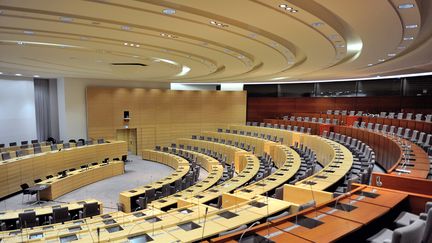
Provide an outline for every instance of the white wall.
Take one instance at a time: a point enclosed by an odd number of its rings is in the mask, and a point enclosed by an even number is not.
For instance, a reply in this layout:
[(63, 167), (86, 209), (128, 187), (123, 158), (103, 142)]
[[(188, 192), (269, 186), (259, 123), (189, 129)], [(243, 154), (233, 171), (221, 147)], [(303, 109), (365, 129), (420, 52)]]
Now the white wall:
[(169, 83), (152, 83), (136, 81), (109, 80), (74, 78), (59, 78), (58, 80), (57, 87), (59, 107), (59, 121), (60, 139), (65, 140), (83, 138), (87, 138), (87, 126), (86, 103), (86, 93), (85, 91), (87, 86), (101, 86), (124, 87), (133, 87), (152, 88), (169, 89)]
[(25, 140), (37, 139), (36, 126), (35, 106), (34, 87), (33, 79), (25, 80), (25, 78), (19, 79), (15, 79), (12, 77), (8, 78), (0, 79), (0, 143), (5, 144), (9, 144), (9, 142), (18, 142)]

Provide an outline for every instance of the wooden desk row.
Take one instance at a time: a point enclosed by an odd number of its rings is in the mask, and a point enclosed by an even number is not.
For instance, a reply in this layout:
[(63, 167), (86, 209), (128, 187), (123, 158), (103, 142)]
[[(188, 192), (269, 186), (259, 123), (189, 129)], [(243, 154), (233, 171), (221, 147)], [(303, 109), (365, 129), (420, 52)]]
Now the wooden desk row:
[[(28, 153), (26, 154), (33, 153), (34, 146), (33, 144), (29, 144), (27, 145), (18, 145), (9, 147), (1, 148), (0, 149), (0, 153), (9, 152), (10, 152), (12, 156), (15, 156), (15, 151), (20, 150), (24, 150)], [(42, 147), (40, 148), (49, 147), (50, 147), (48, 143), (46, 142), (42, 142), (38, 144)], [(22, 148), (23, 147), (25, 148)]]
[[(432, 122), (420, 121), (401, 119), (390, 118), (374, 117), (360, 116), (360, 121), (368, 123), (376, 123), (384, 125), (399, 127), (409, 128), (412, 130), (416, 130), (427, 133), (432, 133)], [(333, 115), (313, 113), (293, 113), (292, 116), (301, 117), (308, 117), (312, 118), (313, 117), (326, 119), (327, 118), (334, 119), (338, 119), (340, 122), (340, 124), (347, 124), (347, 117), (350, 116), (342, 115)]]
[(242, 161), (245, 161), (239, 158), (244, 154), (248, 154), (249, 152), (233, 146), (215, 142), (195, 139), (189, 139), (181, 138), (177, 140), (177, 144), (186, 148), (189, 146), (193, 151), (195, 147), (202, 149), (209, 150), (225, 155), (227, 159), (226, 163), (235, 163), (235, 169), (237, 173), (243, 169)]
[(79, 147), (75, 147), (53, 151), (44, 152), (39, 154), (23, 156), (24, 157), (14, 158), (0, 162), (0, 197), (3, 197), (21, 190), (20, 185), (26, 183), (33, 186), (35, 179), (42, 179), (49, 175), (55, 175), (60, 171), (67, 170), (73, 168), (78, 168), (82, 165), (94, 162), (100, 162), (105, 159), (113, 160), (115, 158), (120, 158), (124, 155), (127, 155), (127, 144), (123, 141), (111, 141), (108, 143), (90, 145)]
[[(221, 164), (215, 159), (209, 156), (193, 151), (184, 150), (180, 149), (176, 149), (177, 153), (180, 152), (184, 154), (189, 153), (194, 155), (197, 159), (197, 163), (208, 172), (208, 176), (203, 180), (198, 182), (194, 185), (184, 190), (164, 198), (154, 201), (149, 204), (149, 207), (153, 207), (158, 209), (162, 209), (173, 205), (177, 203), (179, 199), (186, 200), (191, 197), (197, 195), (213, 186), (219, 181), (223, 174), (223, 168)], [(174, 150), (171, 147), (170, 151)]]
[(65, 194), (82, 187), (101, 180), (119, 175), (124, 174), (124, 161), (112, 161), (108, 163), (101, 163), (84, 168), (79, 169), (74, 171), (68, 172), (66, 177), (62, 177), (61, 175), (48, 179), (42, 181), (36, 184), (42, 186), (49, 186), (40, 192), (40, 199), (45, 200), (53, 200)]
[(301, 127), (305, 127), (305, 129), (310, 128), (311, 128), (311, 134), (315, 135), (319, 134), (320, 129), (319, 131), (320, 126), (322, 123), (313, 122), (309, 121), (310, 122), (302, 121), (295, 121), (276, 119), (264, 119), (264, 121), (267, 125), (267, 123), (273, 124), (284, 125), (286, 128), (289, 124), (290, 125), (292, 130), (294, 126)]
[(179, 156), (171, 154), (166, 152), (150, 150), (144, 150), (142, 153), (143, 160), (148, 160), (158, 162), (171, 167), (176, 170), (172, 174), (164, 178), (147, 185), (145, 185), (121, 192), (119, 196), (119, 202), (123, 204), (125, 212), (131, 212), (136, 199), (140, 196), (145, 194), (146, 190), (153, 189), (160, 189), (164, 185), (173, 183), (177, 180), (181, 180), (188, 172), (190, 168), (189, 163), (187, 160)]
[[(361, 186), (350, 196), (343, 196), (339, 198), (331, 200), (317, 207), (292, 215), (266, 223), (251, 228), (250, 233), (255, 233), (264, 239), (268, 239), (277, 242), (332, 242), (344, 239), (344, 237), (353, 233), (389, 212), (394, 207), (407, 199), (408, 194), (396, 192), (389, 190), (378, 188)], [(212, 239), (211, 242), (237, 242), (240, 237), (242, 232)], [(344, 208), (348, 209), (350, 206), (354, 209), (350, 211), (344, 210)]]
[(276, 145), (271, 148), (270, 154), (278, 168), (276, 171), (269, 176), (259, 181), (238, 189), (233, 193), (244, 197), (251, 198), (257, 195), (261, 195), (274, 189), (282, 185), (290, 179), (296, 174), (300, 167), (301, 163), (300, 157), (297, 152), (290, 148), (284, 145)]
[[(427, 178), (429, 170), (429, 162), (428, 155), (422, 148), (408, 140), (401, 138), (384, 134), (366, 129), (343, 126), (335, 126), (334, 129), (335, 132), (356, 138), (369, 145), (373, 150), (377, 156), (376, 160), (384, 169), (385, 167), (387, 173), (393, 173), (402, 176), (421, 178)], [(406, 145), (411, 146), (410, 158), (409, 163), (404, 163), (403, 152)], [(398, 173), (395, 169), (404, 169), (410, 171), (410, 173)]]
[[(313, 135), (303, 137), (303, 144), (315, 151), (319, 160), (323, 164), (324, 168), (310, 177), (296, 183), (296, 186), (306, 188), (312, 188), (318, 190), (325, 190), (343, 178), (349, 171), (353, 163), (353, 155), (347, 148), (331, 140)], [(328, 159), (324, 158), (328, 155)]]
[(291, 146), (295, 144), (295, 142), (299, 141), (301, 133), (283, 130), (264, 127), (251, 126), (241, 125), (231, 125), (229, 129), (234, 130), (248, 132), (262, 134), (269, 135), (272, 137), (277, 137), (278, 139), (282, 138), (283, 140), (283, 144), (290, 146)]
[(277, 145), (276, 144), (276, 143), (272, 141), (271, 141), (261, 138), (254, 137), (242, 135), (230, 133), (216, 132), (207, 131), (201, 133), (202, 136), (209, 137), (213, 140), (216, 138), (220, 141), (220, 140), (231, 141), (234, 143), (236, 142), (240, 144), (243, 143), (246, 145), (250, 145), (251, 149), (253, 146), (255, 149), (254, 153), (258, 156), (263, 156), (265, 152), (269, 155), (271, 146)]
[(86, 203), (91, 203), (96, 202), (100, 205), (99, 208), (102, 215), (103, 209), (102, 202), (98, 201), (94, 199), (88, 199), (56, 205), (45, 206), (29, 208), (25, 209), (11, 210), (0, 212), (0, 221), (6, 223), (6, 225), (15, 224), (15, 221), (18, 220), (19, 214), (30, 211), (34, 211), (37, 217), (47, 219), (43, 221), (47, 221), (48, 216), (52, 216), (53, 208), (66, 207), (68, 208), (69, 212), (71, 212), (71, 216), (78, 215), (78, 211), (83, 209), (83, 205)]

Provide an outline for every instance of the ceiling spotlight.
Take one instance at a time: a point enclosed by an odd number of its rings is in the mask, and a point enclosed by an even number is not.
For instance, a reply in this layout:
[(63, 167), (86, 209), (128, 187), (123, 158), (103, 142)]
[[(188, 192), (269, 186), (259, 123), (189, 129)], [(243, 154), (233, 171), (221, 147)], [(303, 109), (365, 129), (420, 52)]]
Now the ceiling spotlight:
[(26, 30), (22, 32), (25, 34), (32, 35), (34, 34), (34, 32), (29, 30)]
[(378, 61), (380, 62), (384, 62), (386, 60), (384, 59), (379, 59)]
[(391, 53), (387, 55), (390, 57), (393, 57), (397, 55), (395, 53)]
[(133, 47), (135, 45), (132, 43), (129, 45)]
[(123, 44), (126, 46), (129, 44), (126, 42)]
[(413, 37), (404, 37), (403, 40), (407, 41), (408, 40), (412, 40), (415, 38)]
[(406, 4), (401, 4), (397, 7), (400, 9), (409, 9), (414, 7), (414, 4), (408, 3)]
[(37, 78), (41, 77), (38, 75), (33, 75), (33, 77)]
[(220, 27), (228, 27), (228, 25), (214, 21), (215, 20), (211, 20), (210, 23), (210, 24)]
[(282, 8), (286, 8), (289, 7), (285, 4), (280, 4), (279, 7)]
[(167, 15), (172, 15), (176, 13), (176, 10), (174, 9), (164, 9), (162, 12)]
[(299, 11), (297, 10), (293, 9), (289, 11), (292, 13), (297, 13)]
[(63, 22), (69, 23), (73, 21), (73, 18), (70, 17), (60, 16), (60, 20)]
[(408, 29), (414, 29), (418, 27), (418, 25), (416, 24), (412, 24), (410, 25), (406, 25), (405, 28)]
[(138, 44), (136, 44), (135, 47), (140, 47), (140, 45)]
[(131, 29), (131, 27), (129, 26), (124, 25), (120, 27), (122, 28), (121, 29), (126, 31), (130, 31)]
[(320, 27), (324, 25), (324, 23), (320, 22), (315, 22), (311, 24), (313, 27)]
[(16, 74), (14, 75), (16, 76), (21, 76), (23, 75), (18, 73)]

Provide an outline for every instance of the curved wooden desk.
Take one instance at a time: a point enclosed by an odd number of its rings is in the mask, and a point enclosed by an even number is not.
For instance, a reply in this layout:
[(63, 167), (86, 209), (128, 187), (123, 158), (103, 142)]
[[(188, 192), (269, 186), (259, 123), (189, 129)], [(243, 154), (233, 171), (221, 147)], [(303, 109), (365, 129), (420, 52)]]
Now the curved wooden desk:
[(142, 158), (145, 160), (155, 161), (168, 166), (176, 170), (172, 174), (164, 178), (147, 185), (142, 186), (138, 187), (125, 191), (121, 192), (119, 196), (119, 200), (124, 206), (125, 212), (131, 212), (136, 199), (140, 196), (145, 194), (146, 190), (153, 189), (160, 189), (163, 185), (170, 184), (176, 181), (176, 180), (181, 179), (187, 174), (190, 168), (189, 163), (186, 159), (180, 157), (166, 152), (150, 150), (144, 150), (142, 153)]
[(123, 141), (110, 141), (109, 143), (81, 146), (83, 147), (75, 147), (53, 151), (44, 152), (39, 154), (34, 154), (7, 160), (0, 162), (0, 198), (16, 192), (21, 191), (20, 185), (26, 183), (30, 186), (34, 184), (34, 179), (42, 179), (49, 175), (55, 175), (60, 171), (67, 170), (73, 168), (78, 168), (82, 165), (94, 162), (100, 162), (105, 159), (113, 160), (115, 158), (120, 158), (124, 155), (127, 155), (127, 144)]
[(235, 192), (236, 195), (240, 195), (244, 197), (251, 198), (257, 195), (261, 195), (278, 187), (286, 182), (296, 174), (299, 169), (301, 164), (300, 157), (297, 152), (290, 148), (284, 145), (276, 145), (271, 148), (270, 154), (278, 168), (274, 173), (260, 181), (256, 182), (242, 188), (237, 189)]
[[(208, 172), (208, 176), (203, 180), (198, 182), (192, 186), (186, 189), (172, 195), (151, 202), (148, 207), (153, 207), (158, 209), (162, 209), (173, 205), (177, 203), (179, 199), (185, 200), (190, 197), (197, 195), (211, 187), (219, 181), (223, 174), (223, 168), (217, 160), (209, 156), (193, 151), (184, 150), (180, 149), (176, 149), (176, 151), (181, 151), (183, 154), (188, 153), (193, 154), (197, 159), (197, 163)], [(170, 151), (174, 150), (171, 147)]]
[(82, 187), (101, 180), (123, 174), (124, 172), (124, 161), (112, 161), (108, 163), (102, 163), (84, 168), (79, 169), (71, 172), (67, 172), (67, 176), (63, 177), (59, 175), (50, 179), (43, 180), (35, 185), (48, 186), (47, 188), (41, 191), (39, 197), (43, 200), (53, 200), (65, 194)]
[(200, 149), (209, 150), (225, 155), (227, 158), (227, 163), (235, 163), (235, 169), (237, 173), (242, 170), (243, 170), (244, 166), (244, 160), (241, 160), (240, 157), (245, 154), (249, 154), (249, 152), (233, 146), (215, 142), (195, 139), (189, 139), (181, 138), (176, 140), (178, 145), (187, 148), (188, 146), (192, 149), (189, 150), (194, 150), (195, 147)]
[(213, 138), (211, 139), (217, 138), (219, 141), (223, 139), (226, 141), (231, 141), (239, 143), (239, 144), (243, 143), (250, 146), (255, 148), (254, 154), (258, 155), (259, 156), (263, 156), (265, 152), (266, 153), (270, 153), (270, 148), (278, 143), (261, 138), (254, 137), (237, 134), (220, 132), (205, 131), (206, 132), (201, 132), (202, 136)]

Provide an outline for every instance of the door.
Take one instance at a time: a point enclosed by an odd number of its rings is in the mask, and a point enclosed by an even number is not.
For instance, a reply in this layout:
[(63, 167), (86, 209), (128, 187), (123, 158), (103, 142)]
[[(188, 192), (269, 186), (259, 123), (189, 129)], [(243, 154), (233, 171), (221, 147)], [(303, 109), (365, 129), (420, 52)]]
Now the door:
[(135, 128), (131, 129), (117, 129), (116, 134), (117, 140), (119, 140), (126, 141), (128, 145), (128, 152), (132, 154), (137, 155), (137, 129)]

